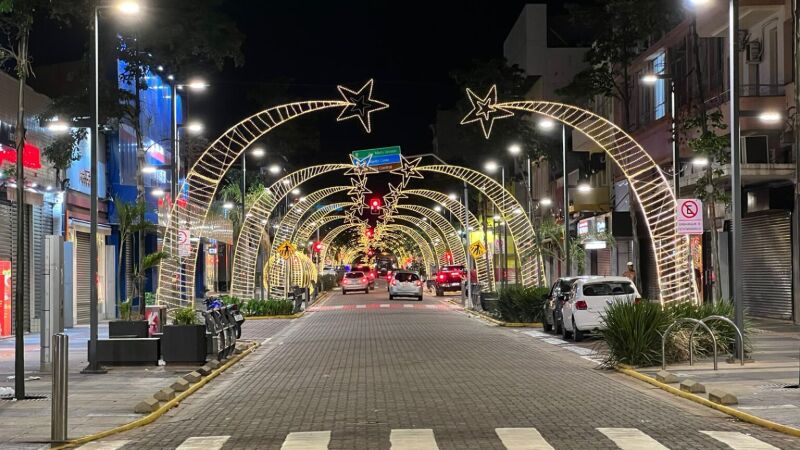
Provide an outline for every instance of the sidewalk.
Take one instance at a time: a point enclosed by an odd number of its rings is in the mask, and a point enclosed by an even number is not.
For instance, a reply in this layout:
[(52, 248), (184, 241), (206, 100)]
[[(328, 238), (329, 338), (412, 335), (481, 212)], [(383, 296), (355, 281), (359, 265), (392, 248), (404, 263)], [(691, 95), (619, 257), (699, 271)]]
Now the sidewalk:
[[(122, 366), (106, 367), (109, 373), (100, 375), (87, 375), (79, 373), (86, 365), (87, 343), (89, 332), (88, 327), (78, 327), (66, 331), (70, 338), (69, 366), (68, 431), (69, 439), (98, 432), (125, 424), (143, 416), (134, 412), (135, 405), (158, 390), (168, 386), (178, 377), (193, 370), (198, 366)], [(15, 401), (8, 399), (0, 399), (0, 449), (36, 449), (47, 448), (50, 436), (51, 392), (52, 374), (39, 372), (39, 334), (25, 336), (26, 377), (41, 377), (36, 380), (26, 381), (26, 394), (46, 397), (38, 400)], [(260, 341), (280, 331), (289, 320), (244, 322), (243, 338)], [(14, 339), (0, 341), (0, 387), (14, 387), (14, 380), (7, 377), (14, 375)], [(100, 336), (107, 336), (107, 324), (101, 324)]]
[[(667, 370), (682, 380), (689, 378), (705, 385), (706, 391), (715, 388), (729, 392), (738, 398), (738, 405), (731, 406), (746, 413), (781, 424), (800, 428), (800, 389), (785, 387), (791, 385), (797, 385), (800, 377), (800, 327), (786, 322), (763, 319), (753, 319), (754, 328), (751, 338), (754, 362), (742, 365), (726, 362), (727, 355), (719, 355), (719, 370), (713, 371), (713, 362), (709, 359), (696, 362), (694, 366), (689, 366), (688, 363), (667, 365)], [(662, 367), (650, 367), (637, 370), (652, 377)]]

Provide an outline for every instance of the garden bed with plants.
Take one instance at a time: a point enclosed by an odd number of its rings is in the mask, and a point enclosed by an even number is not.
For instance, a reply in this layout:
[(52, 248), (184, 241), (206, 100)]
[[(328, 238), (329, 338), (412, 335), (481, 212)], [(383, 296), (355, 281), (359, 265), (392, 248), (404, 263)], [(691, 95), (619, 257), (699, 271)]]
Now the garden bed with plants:
[(277, 299), (267, 299), (263, 300), (257, 299), (242, 299), (238, 297), (230, 296), (222, 296), (221, 299), (226, 304), (235, 304), (239, 306), (239, 309), (245, 317), (273, 316), (293, 315), (294, 304), (291, 300)]
[[(734, 309), (732, 303), (723, 301), (713, 304), (696, 305), (688, 303), (663, 308), (658, 302), (643, 301), (635, 304), (621, 302), (609, 305), (602, 319), (607, 328), (599, 333), (606, 343), (605, 364), (612, 367), (621, 364), (642, 367), (656, 366), (661, 364), (661, 350), (663, 333), (675, 320), (683, 318), (702, 319), (715, 314), (733, 319)], [(673, 328), (665, 342), (665, 355), (667, 363), (689, 360), (689, 338), (694, 324), (687, 323), (680, 327)], [(710, 321), (706, 324), (716, 336), (718, 355), (732, 354), (736, 341), (736, 331), (728, 324), (721, 321)], [(694, 333), (694, 342), (695, 356), (705, 357), (713, 355), (713, 345), (711, 336), (701, 327)], [(746, 353), (750, 351), (749, 335), (749, 324), (745, 323), (743, 333)]]
[(537, 323), (542, 321), (543, 306), (548, 296), (549, 290), (543, 287), (523, 287), (519, 285), (512, 285), (500, 290), (496, 298), (488, 301), (484, 301), (484, 308), (491, 317), (509, 323)]

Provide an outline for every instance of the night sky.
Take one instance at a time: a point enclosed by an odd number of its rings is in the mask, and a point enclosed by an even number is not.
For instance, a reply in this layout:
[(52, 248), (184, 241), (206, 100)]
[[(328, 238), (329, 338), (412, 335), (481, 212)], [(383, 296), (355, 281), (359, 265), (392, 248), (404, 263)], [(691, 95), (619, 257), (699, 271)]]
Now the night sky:
[[(284, 85), (293, 100), (338, 98), (337, 83), (356, 88), (370, 78), (375, 78), (375, 98), (391, 103), (391, 109), (373, 114), (373, 134), (366, 135), (355, 120), (336, 124), (337, 111), (319, 113), (315, 119), (319, 126), (321, 151), (326, 161), (342, 161), (353, 149), (400, 144), (406, 154), (430, 152), (432, 135), (429, 125), (434, 123), (436, 108), (449, 108), (464, 95), (450, 80), (449, 71), (470, 66), (471, 60), (501, 57), (503, 41), (526, 2), (521, 0), (481, 1), (390, 2), (386, 1), (293, 1), (229, 0), (223, 7), (246, 37), (243, 47), (246, 62), (239, 68), (228, 66), (221, 72), (200, 73), (213, 85), (205, 93), (192, 95), (189, 101), (190, 116), (206, 123), (207, 137), (212, 139), (246, 116), (274, 103), (257, 103), (253, 93)], [(86, 31), (81, 29), (53, 29), (52, 33), (34, 33), (32, 48), (38, 64), (78, 59), (86, 45)], [(550, 15), (563, 13), (561, 2), (550, 2)], [(295, 166), (311, 162), (297, 160)]]

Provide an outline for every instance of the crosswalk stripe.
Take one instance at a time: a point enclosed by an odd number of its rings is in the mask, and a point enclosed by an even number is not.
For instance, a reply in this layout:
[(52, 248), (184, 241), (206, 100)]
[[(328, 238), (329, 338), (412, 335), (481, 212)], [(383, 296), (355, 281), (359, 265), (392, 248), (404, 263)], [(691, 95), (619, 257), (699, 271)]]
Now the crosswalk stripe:
[(411, 304), (404, 304), (403, 306), (406, 308), (412, 308), (415, 306)]
[(613, 441), (621, 450), (670, 450), (662, 445), (656, 440), (639, 430), (634, 428), (598, 428), (596, 429)]
[(722, 442), (735, 450), (779, 450), (778, 448), (764, 442), (751, 436), (738, 432), (710, 431), (700, 431), (700, 432), (709, 436), (718, 441)]
[(80, 449), (89, 450), (115, 450), (119, 449), (132, 441), (128, 440), (114, 440), (112, 441), (97, 441), (88, 443), (81, 446)]
[(390, 304), (380, 304), (380, 307), (383, 308), (389, 308), (390, 306)]
[(220, 450), (230, 436), (204, 436), (202, 437), (192, 437), (188, 438), (180, 445), (175, 450)]
[(391, 450), (438, 450), (432, 429), (392, 429), (390, 435)]
[(498, 428), (494, 430), (507, 450), (555, 450), (535, 428)]
[(362, 309), (367, 307), (367, 305), (363, 304), (358, 304), (357, 306), (356, 304), (356, 309)]
[(332, 307), (335, 309), (343, 309), (344, 307), (344, 305), (336, 305)]
[(436, 307), (436, 305), (432, 305), (428, 304), (430, 305), (425, 305), (426, 308), (430, 308), (431, 309)]
[(330, 441), (331, 431), (316, 431), (314, 432), (297, 432), (289, 433), (281, 448), (283, 450), (327, 450)]

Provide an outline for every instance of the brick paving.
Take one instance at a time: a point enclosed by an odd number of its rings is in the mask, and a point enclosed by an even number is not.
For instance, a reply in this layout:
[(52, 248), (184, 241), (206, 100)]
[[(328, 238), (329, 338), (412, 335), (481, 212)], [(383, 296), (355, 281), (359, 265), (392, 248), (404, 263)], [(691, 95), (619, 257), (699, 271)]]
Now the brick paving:
[[(781, 449), (800, 449), (799, 440), (736, 421), (712, 410), (680, 400), (620, 375), (597, 369), (597, 364), (516, 331), (489, 325), (462, 312), (447, 309), (379, 308), (332, 309), (310, 313), (283, 326), (260, 349), (153, 424), (108, 439), (131, 441), (122, 448), (173, 449), (193, 436), (229, 436), (223, 448), (278, 449), (291, 432), (331, 431), (329, 449), (364, 449), (389, 448), (392, 429), (432, 429), (440, 449), (504, 448), (494, 429), (534, 426), (555, 449), (607, 449), (618, 447), (597, 428), (636, 428), (671, 449), (699, 449), (730, 448), (700, 431), (731, 431), (745, 433)], [(333, 295), (324, 306), (388, 303), (386, 291), (380, 287), (369, 295)], [(428, 296), (422, 304), (436, 304), (442, 301)]]

